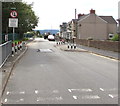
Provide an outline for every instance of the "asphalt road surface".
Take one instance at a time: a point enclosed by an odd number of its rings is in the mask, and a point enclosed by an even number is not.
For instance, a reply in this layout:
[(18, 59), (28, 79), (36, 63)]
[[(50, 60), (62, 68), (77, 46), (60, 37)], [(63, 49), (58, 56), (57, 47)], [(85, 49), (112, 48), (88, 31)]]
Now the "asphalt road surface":
[[(33, 42), (28, 44), (28, 48), (29, 47), (27, 52), (23, 57), (17, 64), (14, 69), (11, 77), (10, 78), (3, 96), (3, 103), (6, 104), (118, 104), (118, 61), (116, 61), (109, 59), (101, 57), (85, 52), (72, 52), (62, 51), (58, 48), (54, 47), (55, 43), (56, 42), (52, 42), (42, 39), (38, 39), (38, 38), (33, 41)], [(39, 49), (40, 51), (37, 50)]]

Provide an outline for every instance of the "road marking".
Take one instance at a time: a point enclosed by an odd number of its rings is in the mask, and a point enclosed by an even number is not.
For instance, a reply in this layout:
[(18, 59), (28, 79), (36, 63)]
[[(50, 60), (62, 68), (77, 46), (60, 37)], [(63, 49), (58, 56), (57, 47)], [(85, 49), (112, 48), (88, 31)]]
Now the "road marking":
[(61, 97), (55, 97), (55, 99), (60, 101), (64, 99), (60, 96)]
[(73, 97), (76, 101), (77, 97), (77, 96), (73, 96)]
[(114, 98), (114, 96), (110, 94), (108, 95), (112, 98)]
[(21, 97), (20, 101), (24, 101), (23, 97), (22, 99)]
[(110, 58), (110, 57), (103, 56), (98, 54), (92, 53), (90, 53), (90, 54), (101, 57), (107, 59), (115, 61), (119, 62), (118, 61), (120, 60)]
[(38, 94), (38, 90), (35, 90), (35, 93)]
[(97, 95), (86, 95), (81, 97), (83, 98), (81, 99), (99, 99), (101, 98)]
[(92, 92), (93, 90), (92, 89), (69, 89), (69, 92), (71, 90), (72, 93), (72, 91), (85, 92)]
[(53, 90), (53, 93), (59, 93), (59, 91), (57, 90)]
[(99, 89), (102, 91), (117, 91), (117, 88), (103, 88), (105, 89), (101, 88)]
[(39, 100), (40, 99), (37, 99), (37, 103)]
[(23, 92), (20, 92), (20, 94), (25, 94), (25, 91), (21, 91)]
[(45, 53), (43, 52), (48, 53), (54, 52), (52, 50), (52, 49), (39, 49), (41, 53), (42, 52)]
[(72, 92), (71, 89), (68, 89), (69, 92)]
[(60, 101), (64, 100), (63, 99), (61, 96), (59, 97), (51, 97), (45, 98), (41, 97), (37, 98), (37, 101), (47, 101), (45, 100), (52, 101), (57, 101), (55, 100)]
[(102, 88), (100, 88), (101, 91), (106, 91)]
[(7, 97), (4, 101), (6, 103), (8, 101)]
[(118, 94), (109, 94), (108, 96), (112, 98), (118, 97)]
[(11, 92), (7, 91), (6, 95), (9, 95), (10, 93)]

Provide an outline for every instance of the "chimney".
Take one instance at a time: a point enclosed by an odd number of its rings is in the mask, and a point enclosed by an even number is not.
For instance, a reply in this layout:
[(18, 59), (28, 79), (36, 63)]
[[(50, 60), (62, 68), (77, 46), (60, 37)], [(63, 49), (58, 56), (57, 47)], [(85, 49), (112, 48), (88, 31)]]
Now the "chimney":
[(90, 14), (95, 14), (95, 10), (91, 9), (90, 12)]
[(78, 14), (78, 19), (82, 16), (84, 16), (84, 14)]

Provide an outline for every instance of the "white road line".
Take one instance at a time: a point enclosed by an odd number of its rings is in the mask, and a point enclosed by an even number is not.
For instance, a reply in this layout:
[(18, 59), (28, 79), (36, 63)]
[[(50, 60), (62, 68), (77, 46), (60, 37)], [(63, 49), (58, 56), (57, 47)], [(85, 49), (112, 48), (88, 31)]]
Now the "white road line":
[(74, 99), (77, 99), (77, 96), (73, 96)]
[(81, 99), (99, 99), (101, 98), (97, 95), (86, 95), (81, 97), (83, 98)]
[(94, 90), (90, 89), (69, 89), (72, 91), (85, 92), (92, 92)]
[(72, 92), (71, 89), (68, 89), (69, 92)]
[(21, 97), (20, 101), (24, 101), (23, 97), (22, 99)]
[(101, 91), (106, 91), (102, 88), (100, 88)]
[(6, 95), (9, 95), (10, 93), (11, 92), (7, 91)]
[(38, 90), (35, 90), (35, 93), (38, 94)]
[(40, 99), (37, 99), (37, 103), (39, 100)]
[(53, 93), (59, 93), (59, 91), (57, 90), (53, 90)]
[(4, 101), (6, 103), (8, 101), (7, 97)]
[(25, 94), (25, 92), (23, 91), (21, 92), (19, 93), (21, 94)]
[(109, 97), (114, 98), (114, 96), (110, 94), (109, 93)]

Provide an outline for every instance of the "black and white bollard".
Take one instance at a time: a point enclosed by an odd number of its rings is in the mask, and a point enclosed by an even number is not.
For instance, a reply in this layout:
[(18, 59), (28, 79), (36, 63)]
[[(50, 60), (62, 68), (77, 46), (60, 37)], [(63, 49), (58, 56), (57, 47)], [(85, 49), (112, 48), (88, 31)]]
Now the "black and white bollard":
[(20, 41), (20, 50), (22, 50), (22, 41)]
[(73, 45), (71, 45), (71, 49), (73, 49)]
[(16, 55), (18, 50), (17, 46), (17, 42), (15, 42), (15, 46), (14, 47)]
[(12, 44), (12, 55), (13, 57), (15, 52), (14, 43), (12, 43)]
[(74, 49), (78, 48), (77, 47), (75, 43), (74, 45)]
[(70, 44), (68, 44), (67, 48), (70, 49)]

